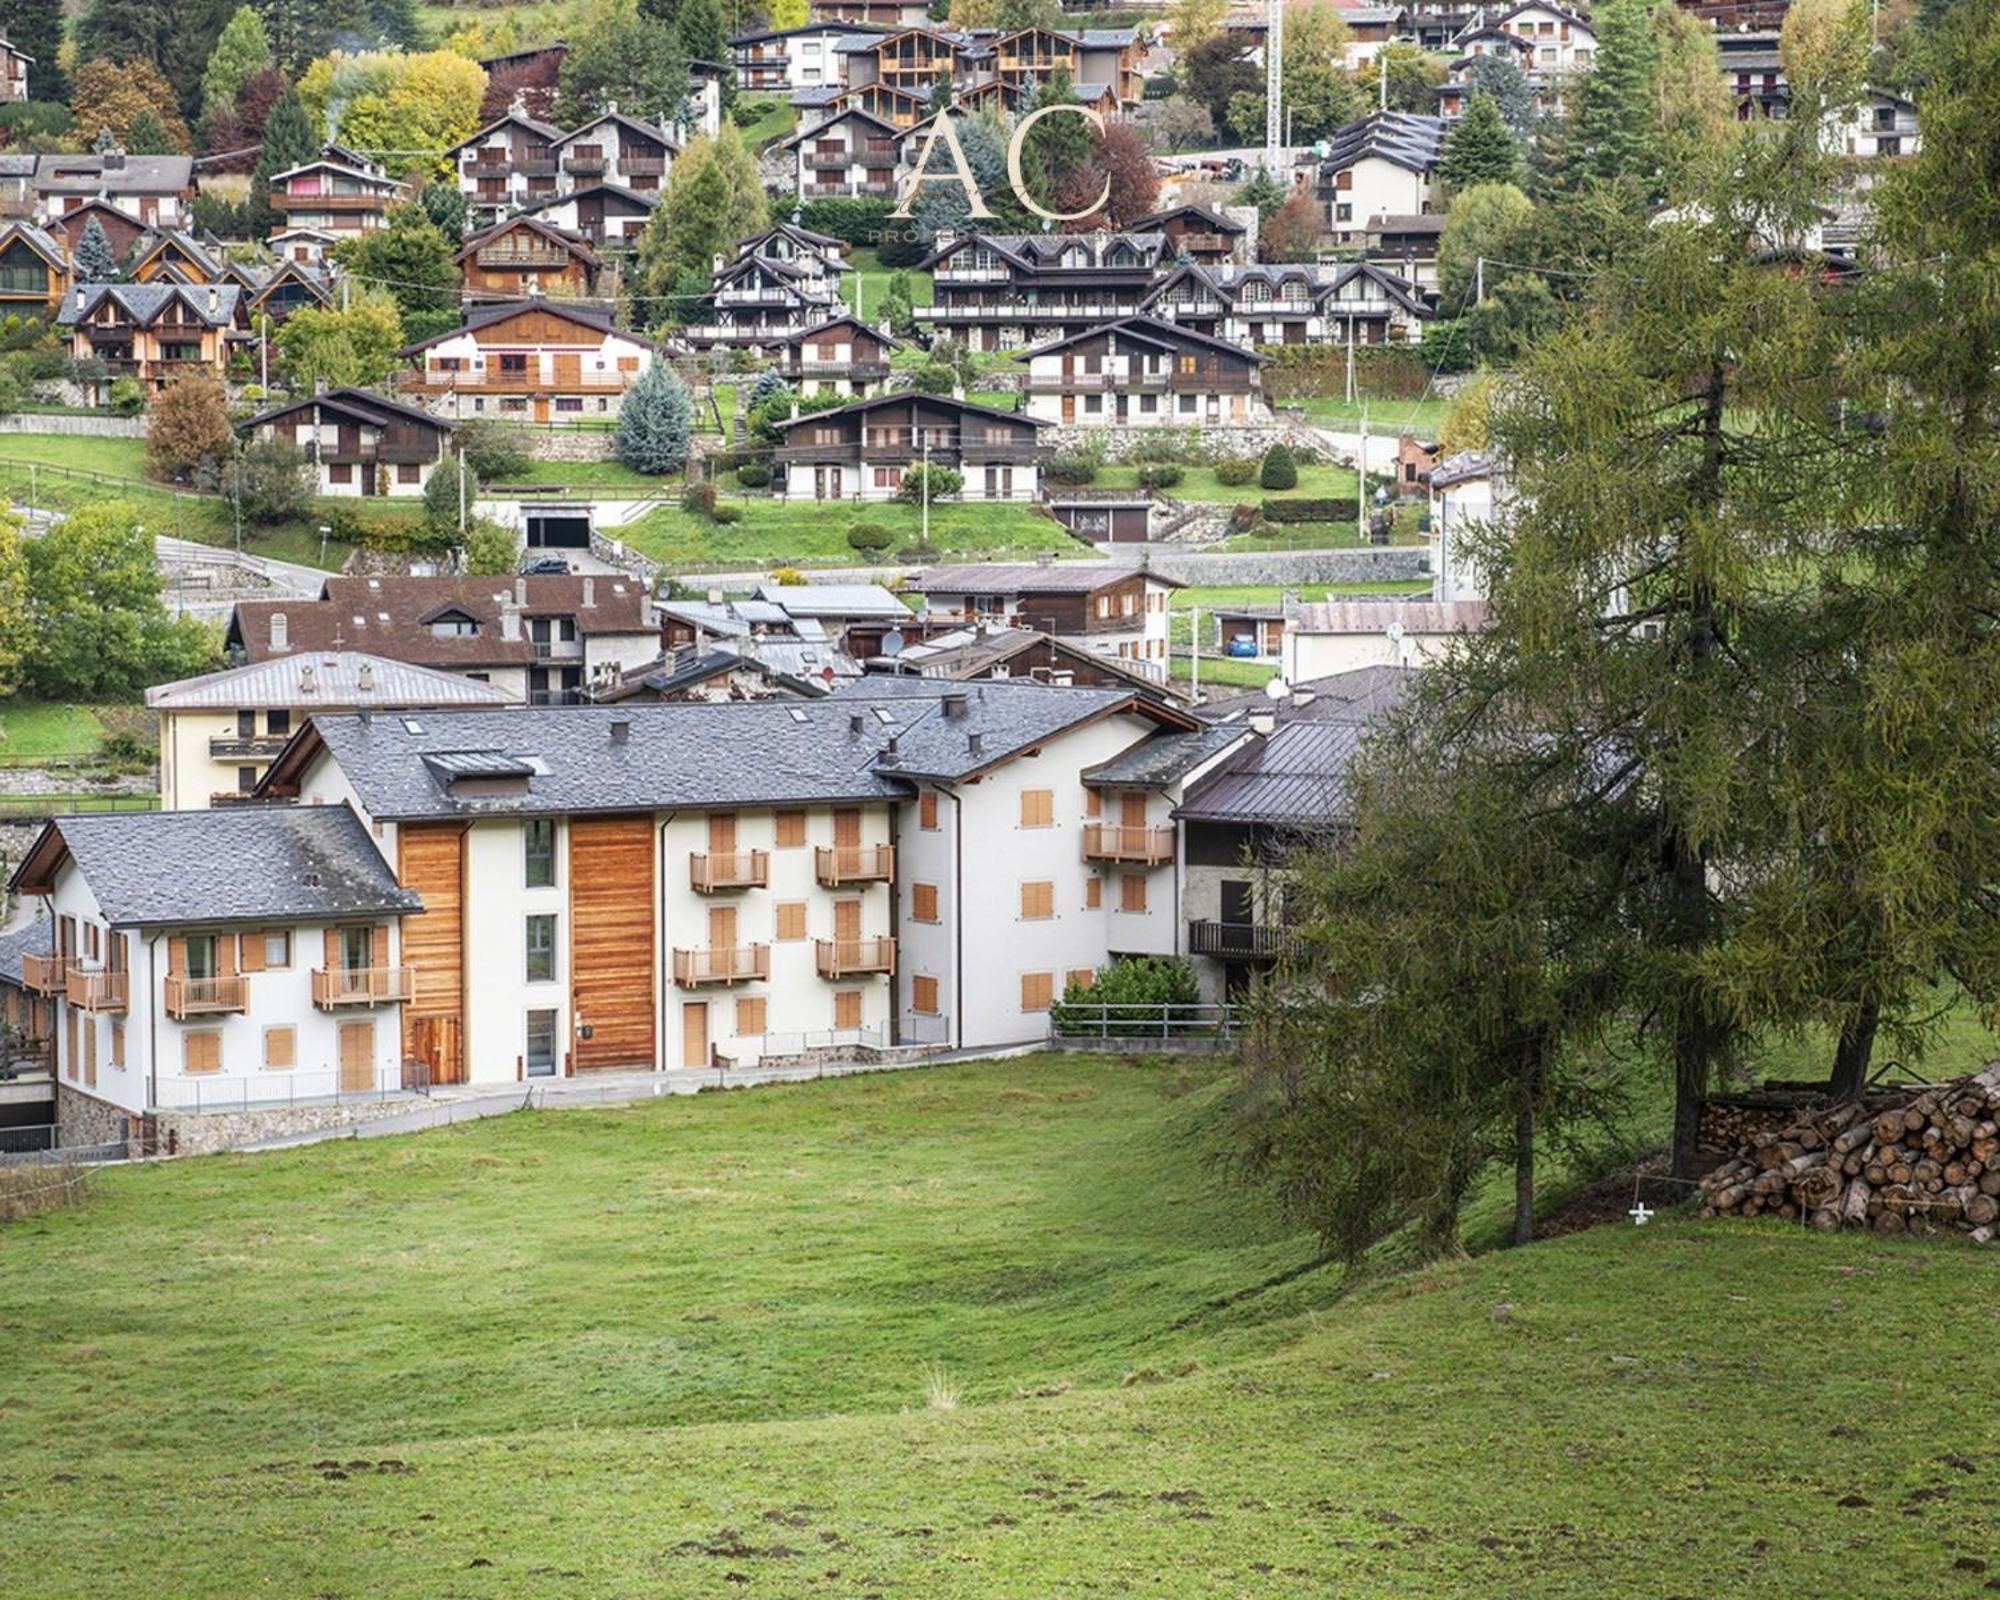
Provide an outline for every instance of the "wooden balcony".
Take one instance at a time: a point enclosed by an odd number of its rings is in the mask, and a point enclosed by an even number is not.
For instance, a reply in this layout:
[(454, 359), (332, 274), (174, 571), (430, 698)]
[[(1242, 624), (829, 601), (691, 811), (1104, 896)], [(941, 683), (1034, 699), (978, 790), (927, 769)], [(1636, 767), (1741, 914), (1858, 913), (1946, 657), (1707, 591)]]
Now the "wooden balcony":
[(628, 177), (663, 177), (667, 170), (667, 162), (664, 156), (630, 155), (620, 157), (618, 169)]
[(290, 741), (290, 734), (246, 735), (231, 734), (211, 736), (208, 747), (211, 759), (268, 761), (275, 758)]
[(590, 176), (602, 175), (608, 168), (608, 157), (601, 155), (588, 155), (570, 154), (562, 158), (563, 170), (572, 174)]
[(305, 211), (384, 212), (393, 202), (394, 196), (380, 193), (289, 193), (274, 191), (269, 197), (270, 205), (281, 211)]
[(1169, 826), (1126, 826), (1102, 823), (1085, 824), (1082, 854), (1086, 861), (1155, 865), (1170, 863), (1175, 857), (1175, 830)]
[(884, 844), (873, 845), (820, 847), (815, 850), (816, 877), (820, 884), (831, 887), (847, 884), (892, 881), (894, 873), (894, 847)]
[(1229, 254), (1234, 248), (1232, 237), (1221, 233), (1207, 232), (1183, 234), (1180, 243), (1182, 248), (1191, 254), (1212, 253)]
[(753, 850), (724, 853), (690, 853), (690, 881), (694, 891), (704, 893), (740, 889), (767, 887), (769, 878), (769, 855), (766, 851)]
[(817, 968), (821, 978), (838, 979), (854, 975), (893, 974), (896, 966), (896, 940), (890, 936), (849, 940), (816, 940)]
[(169, 1018), (182, 1019), (192, 1016), (241, 1012), (247, 1008), (247, 981), (241, 974), (200, 978), (170, 974), (165, 980), (165, 1008)]
[(724, 947), (675, 948), (673, 952), (674, 983), (684, 987), (733, 983), (769, 978), (770, 948), (767, 943), (746, 946)]
[(126, 971), (85, 970), (73, 965), (68, 970), (66, 981), (66, 998), (71, 1005), (89, 1012), (122, 1012), (127, 1009), (129, 983)]
[(73, 961), (72, 957), (51, 953), (24, 953), (22, 961), (24, 987), (32, 992), (45, 995), (55, 995), (65, 992), (68, 969)]
[(414, 997), (414, 971), (409, 965), (365, 968), (314, 968), (312, 972), (312, 999), (316, 1007), (326, 1010), (347, 1006), (370, 1006), (407, 1002)]
[(808, 151), (805, 155), (805, 165), (810, 170), (844, 170), (850, 163), (851, 157), (848, 151), (843, 149), (838, 151)]
[(507, 270), (550, 270), (565, 268), (574, 259), (569, 252), (554, 247), (534, 248), (507, 246), (490, 246), (477, 249), (474, 256), (475, 264), (482, 269)]

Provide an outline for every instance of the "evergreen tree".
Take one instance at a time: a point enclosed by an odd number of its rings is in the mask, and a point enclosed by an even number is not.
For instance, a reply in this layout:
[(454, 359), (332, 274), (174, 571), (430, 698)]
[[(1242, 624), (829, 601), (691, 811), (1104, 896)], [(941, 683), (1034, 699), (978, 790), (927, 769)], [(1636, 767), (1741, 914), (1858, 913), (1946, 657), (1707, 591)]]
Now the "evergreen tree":
[(768, 225), (768, 200), (755, 171), (755, 164), (733, 126), (725, 125), (719, 138), (697, 138), (687, 145), (675, 162), (660, 203), (646, 224), (637, 247), (637, 275), (643, 325), (656, 325), (684, 316), (694, 281), (707, 279), (715, 256), (731, 257), (738, 241)]
[(59, 56), (64, 42), (64, 7), (49, 0), (0, 0), (0, 34), (33, 59), (28, 86), (31, 99), (38, 102), (65, 103), (69, 97), (68, 81)]
[(73, 263), (77, 281), (90, 284), (116, 282), (122, 276), (117, 255), (100, 220), (93, 215), (86, 223), (77, 243)]
[[(1082, 118), (1070, 115), (1056, 115), (1042, 119), (1029, 130), (1021, 152), (1026, 191), (1048, 212), (1063, 209), (1059, 198), (1067, 182), (1090, 164), (1094, 151), (1092, 131)], [(1058, 66), (1037, 87), (1030, 110), (1077, 103), (1072, 80), (1066, 68)]]
[(134, 118), (128, 130), (125, 142), (126, 153), (136, 155), (163, 155), (180, 153), (179, 147), (155, 112), (143, 110)]
[(467, 210), (464, 192), (453, 182), (432, 181), (427, 183), (418, 191), (417, 202), (447, 240), (456, 241), (465, 235)]
[(1483, 91), (1473, 91), (1464, 114), (1445, 139), (1439, 173), (1453, 193), (1482, 184), (1516, 184), (1520, 174), (1520, 149), (1492, 97)]
[(78, 58), (147, 63), (160, 71), (171, 86), (182, 117), (192, 116), (199, 111), (201, 78), (217, 40), (235, 8), (233, 0), (90, 0), (76, 28)]
[(674, 26), (682, 56), (689, 60), (727, 63), (730, 58), (726, 34), (715, 0), (682, 0)]
[(1266, 167), (1258, 165), (1237, 192), (1235, 198), (1237, 204), (1256, 206), (1261, 218), (1267, 218), (1283, 204), (1287, 197), (1286, 187), (1278, 182)]
[(626, 113), (668, 123), (676, 119), (689, 93), (688, 62), (676, 29), (646, 17), (626, 0), (618, 0), (575, 37), (561, 69), (557, 119), (571, 127), (615, 103)]
[(1604, 0), (1592, 14), (1597, 40), (1593, 64), (1580, 85), (1572, 141), (1572, 157), (1582, 174), (1600, 179), (1633, 181), (1649, 192), (1655, 180), (1657, 157), (1652, 97), (1653, 37), (1643, 0)]
[(251, 226), (259, 237), (268, 233), (276, 220), (269, 204), (270, 177), (310, 160), (322, 148), (295, 87), (287, 86), (273, 102), (265, 122), (262, 149), (252, 175), (251, 194)]
[(1488, 53), (1472, 57), (1465, 70), (1465, 80), (1470, 87), (1491, 97), (1507, 127), (1520, 139), (1528, 138), (1538, 119), (1534, 108), (1532, 88), (1523, 69), (1510, 55)]
[(686, 388), (664, 360), (654, 359), (629, 389), (622, 400), (613, 446), (619, 460), (636, 471), (658, 475), (676, 472), (687, 463), (692, 426), (691, 402)]
[(254, 8), (244, 4), (238, 8), (220, 34), (203, 72), (201, 90), (203, 116), (209, 118), (224, 110), (233, 110), (248, 81), (271, 64), (271, 45), (262, 19)]
[(420, 204), (411, 203), (391, 208), (382, 227), (368, 230), (335, 246), (336, 261), (359, 281), (384, 287), (404, 314), (448, 309), (456, 305), (459, 276), (454, 259), (454, 247)]

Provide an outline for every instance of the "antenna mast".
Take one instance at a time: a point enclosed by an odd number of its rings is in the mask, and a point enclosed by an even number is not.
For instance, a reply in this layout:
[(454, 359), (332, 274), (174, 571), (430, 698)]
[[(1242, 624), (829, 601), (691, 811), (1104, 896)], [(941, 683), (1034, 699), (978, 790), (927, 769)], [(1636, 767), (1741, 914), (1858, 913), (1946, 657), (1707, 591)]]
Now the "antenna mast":
[(1267, 105), (1266, 154), (1267, 165), (1274, 175), (1286, 172), (1289, 166), (1289, 152), (1279, 155), (1285, 144), (1282, 75), (1283, 37), (1283, 0), (1267, 0), (1267, 31), (1265, 48), (1266, 90)]

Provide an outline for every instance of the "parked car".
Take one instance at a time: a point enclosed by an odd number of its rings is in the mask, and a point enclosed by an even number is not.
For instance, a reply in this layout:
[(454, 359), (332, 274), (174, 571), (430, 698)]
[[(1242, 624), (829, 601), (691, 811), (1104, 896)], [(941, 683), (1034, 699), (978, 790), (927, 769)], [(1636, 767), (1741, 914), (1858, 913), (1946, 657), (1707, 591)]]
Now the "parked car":
[(539, 556), (531, 559), (524, 563), (520, 570), (523, 575), (531, 576), (542, 575), (569, 575), (573, 570), (569, 561), (559, 556)]
[(1240, 633), (1230, 637), (1225, 646), (1225, 653), (1228, 657), (1255, 659), (1258, 654), (1257, 640), (1253, 634)]

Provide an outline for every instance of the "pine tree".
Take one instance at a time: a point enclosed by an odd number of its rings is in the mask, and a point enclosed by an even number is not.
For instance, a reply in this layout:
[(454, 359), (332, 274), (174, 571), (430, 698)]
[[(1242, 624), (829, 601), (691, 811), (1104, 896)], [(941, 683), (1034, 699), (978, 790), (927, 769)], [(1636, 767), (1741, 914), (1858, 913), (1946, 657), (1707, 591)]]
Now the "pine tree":
[(121, 274), (118, 257), (100, 220), (93, 215), (86, 223), (77, 243), (74, 258), (75, 273), (79, 282), (95, 284), (119, 281)]
[(218, 37), (203, 74), (201, 88), (203, 117), (213, 117), (224, 110), (233, 110), (242, 91), (251, 78), (271, 65), (271, 45), (262, 19), (254, 8), (245, 4), (237, 9)]
[(272, 104), (265, 123), (262, 150), (253, 172), (251, 188), (251, 225), (259, 237), (269, 232), (274, 220), (269, 203), (270, 178), (312, 159), (322, 145), (314, 131), (295, 87), (287, 86)]
[(674, 26), (683, 55), (690, 61), (727, 62), (729, 58), (727, 38), (715, 0), (682, 0)]
[(688, 459), (692, 422), (691, 402), (686, 387), (663, 360), (654, 359), (629, 388), (622, 401), (613, 445), (619, 461), (637, 471), (660, 476), (681, 469)]
[(1597, 40), (1593, 65), (1581, 83), (1572, 140), (1573, 156), (1583, 173), (1601, 180), (1633, 180), (1649, 191), (1654, 182), (1657, 160), (1654, 111), (1652, 102), (1653, 38), (1643, 0), (1605, 0), (1592, 14)]
[(1444, 141), (1439, 173), (1453, 193), (1479, 185), (1494, 183), (1515, 184), (1519, 179), (1521, 163), (1519, 146), (1502, 117), (1494, 99), (1482, 90), (1472, 93), (1463, 116)]

